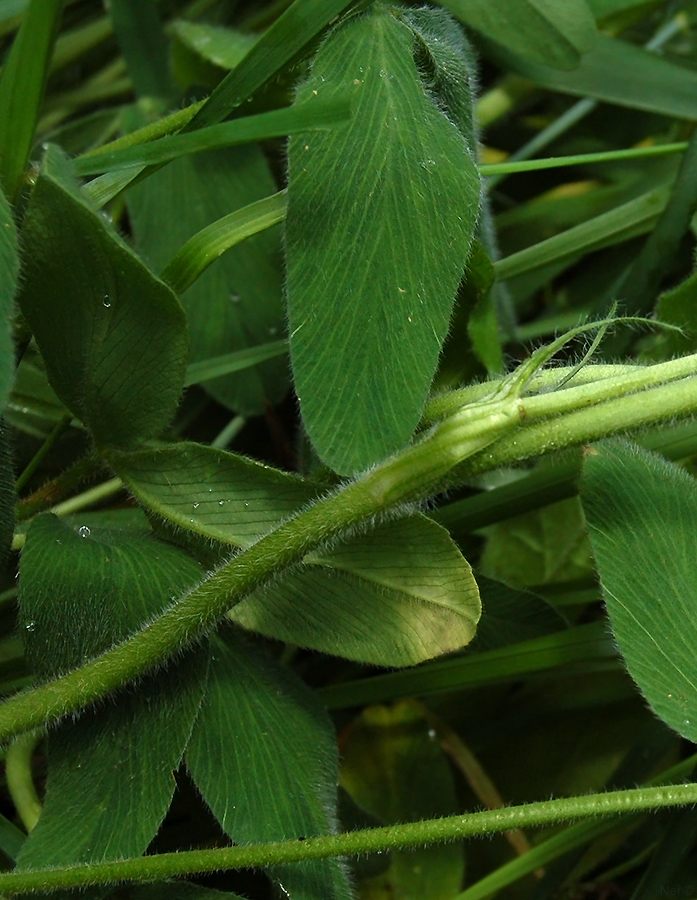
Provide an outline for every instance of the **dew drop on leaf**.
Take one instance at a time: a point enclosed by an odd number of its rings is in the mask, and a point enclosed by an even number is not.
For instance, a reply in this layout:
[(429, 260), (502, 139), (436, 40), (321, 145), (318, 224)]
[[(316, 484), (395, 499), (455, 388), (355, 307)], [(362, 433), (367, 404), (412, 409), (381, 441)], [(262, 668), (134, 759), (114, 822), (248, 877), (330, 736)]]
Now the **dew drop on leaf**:
[(79, 527), (78, 531), (79, 537), (86, 538), (90, 536), (91, 532), (89, 527), (84, 525)]

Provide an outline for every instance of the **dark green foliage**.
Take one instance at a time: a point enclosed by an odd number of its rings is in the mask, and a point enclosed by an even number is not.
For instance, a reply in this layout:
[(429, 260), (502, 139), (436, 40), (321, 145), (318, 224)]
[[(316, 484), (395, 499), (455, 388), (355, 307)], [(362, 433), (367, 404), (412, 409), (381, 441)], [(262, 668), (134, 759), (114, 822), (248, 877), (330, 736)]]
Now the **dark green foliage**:
[[(7, 743), (0, 795), (0, 894), (149, 900), (458, 900), (592, 896), (600, 884), (624, 897), (687, 896), (694, 881), (695, 816), (690, 807), (643, 818), (638, 811), (697, 802), (688, 741), (696, 740), (695, 677), (697, 374), (695, 317), (694, 208), (697, 44), (688, 3), (635, 0), (439, 0), (434, 6), (384, 0), (321, 0), (71, 3), (0, 0), (0, 690), (0, 739)], [(629, 329), (615, 319), (619, 310), (648, 316)]]

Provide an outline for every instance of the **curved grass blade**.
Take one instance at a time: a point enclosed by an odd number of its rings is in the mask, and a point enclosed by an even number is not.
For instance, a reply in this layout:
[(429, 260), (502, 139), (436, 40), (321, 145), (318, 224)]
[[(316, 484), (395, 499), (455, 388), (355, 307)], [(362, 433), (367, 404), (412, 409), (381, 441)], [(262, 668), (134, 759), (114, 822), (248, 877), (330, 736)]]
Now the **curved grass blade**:
[(0, 181), (10, 201), (14, 202), (21, 188), (41, 108), (53, 48), (60, 21), (64, 0), (31, 0), (25, 12), (20, 29), (0, 76)]
[(336, 98), (329, 101), (319, 100), (283, 109), (237, 119), (233, 121), (207, 127), (192, 133), (182, 133), (166, 136), (156, 140), (123, 149), (85, 155), (73, 163), (75, 174), (80, 175), (94, 175), (107, 172), (117, 172), (131, 167), (161, 164), (181, 156), (218, 148), (262, 141), (285, 136), (299, 131), (326, 130), (345, 123), (350, 118), (350, 105), (347, 99)]
[(287, 203), (286, 191), (284, 190), (267, 198), (255, 202), (220, 219), (198, 232), (185, 243), (164, 269), (161, 274), (162, 280), (168, 283), (177, 294), (182, 294), (217, 259), (229, 249), (247, 238), (279, 223), (285, 218)]

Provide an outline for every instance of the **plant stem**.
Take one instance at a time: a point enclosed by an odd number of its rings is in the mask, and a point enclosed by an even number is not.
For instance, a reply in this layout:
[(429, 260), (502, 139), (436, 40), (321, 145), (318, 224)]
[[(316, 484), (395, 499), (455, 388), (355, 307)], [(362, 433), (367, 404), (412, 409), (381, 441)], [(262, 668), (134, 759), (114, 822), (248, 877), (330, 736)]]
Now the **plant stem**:
[[(289, 519), (221, 567), (137, 634), (76, 670), (46, 684), (7, 700), (0, 708), (0, 741), (49, 723), (86, 706), (156, 666), (216, 624), (234, 606), (252, 591), (348, 528), (382, 514), (399, 505), (429, 495), (447, 479), (455, 480), (535, 455), (612, 434), (625, 429), (687, 413), (697, 408), (697, 378), (684, 378), (680, 381), (605, 402), (524, 427), (527, 402), (501, 391), (494, 398), (471, 405), (439, 423), (418, 442)], [(653, 371), (658, 383), (665, 381), (665, 365), (640, 370), (646, 387)], [(552, 411), (558, 409), (558, 397), (581, 388), (543, 395)], [(595, 385), (599, 399), (607, 397), (607, 378)], [(585, 391), (578, 400), (584, 408), (593, 401)], [(536, 404), (536, 415), (544, 415), (544, 403)]]
[(697, 803), (697, 783), (685, 784), (611, 792), (536, 802), (520, 806), (313, 838), (302, 841), (288, 841), (208, 850), (168, 853), (120, 861), (28, 872), (0, 874), (0, 892), (13, 895), (114, 883), (118, 881), (145, 882), (157, 881), (172, 877), (234, 869), (276, 865), (342, 856), (381, 852), (458, 840), (525, 827), (537, 827), (567, 821)]
[(23, 734), (8, 748), (6, 756), (6, 775), (8, 788), (17, 811), (27, 832), (31, 832), (38, 821), (42, 811), (42, 806), (35, 789), (31, 767), (31, 761), (34, 750), (43, 737), (43, 732), (38, 731)]
[(67, 413), (63, 415), (24, 470), (17, 479), (15, 486), (15, 490), (18, 495), (21, 492), (42, 461), (53, 448), (61, 436), (71, 423), (73, 417), (71, 413)]
[(563, 416), (534, 423), (500, 439), (491, 447), (467, 460), (453, 470), (448, 480), (449, 485), (460, 484), (469, 477), (531, 458), (584, 443), (588, 443), (633, 429), (693, 413), (697, 408), (697, 378), (691, 377), (613, 400), (607, 400), (599, 405), (571, 412)]

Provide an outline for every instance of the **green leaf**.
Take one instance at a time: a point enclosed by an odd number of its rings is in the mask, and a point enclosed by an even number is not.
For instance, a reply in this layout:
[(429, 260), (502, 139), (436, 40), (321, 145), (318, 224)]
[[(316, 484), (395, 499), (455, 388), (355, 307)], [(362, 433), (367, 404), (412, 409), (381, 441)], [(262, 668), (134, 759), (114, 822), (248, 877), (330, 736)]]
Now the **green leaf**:
[(354, 114), (348, 127), (328, 133), (290, 138), (288, 204), (286, 228), (287, 278), (291, 355), (297, 391), (307, 432), (322, 460), (344, 475), (360, 470), (406, 445), (420, 417), (447, 330), (455, 293), (465, 265), (478, 211), (480, 186), (472, 150), (456, 127), (436, 105), (422, 83), (413, 56), (415, 33), (383, 6), (374, 5), (363, 15), (338, 26), (322, 45), (314, 61), (310, 78), (299, 90), (299, 97), (352, 95)]
[(110, 453), (109, 460), (111, 466), (140, 502), (159, 516), (190, 532), (240, 547), (245, 547), (319, 495), (319, 488), (299, 478), (237, 455), (193, 443), (183, 442), (178, 444), (128, 453)]
[(0, 567), (4, 568), (11, 547), (14, 529), (16, 495), (14, 486), (15, 480), (12, 462), (12, 456), (10, 438), (4, 419), (0, 416)]
[(17, 243), (17, 236), (11, 209), (1, 189), (0, 191), (0, 414), (4, 411), (10, 392), (14, 371), (14, 351), (10, 331), (10, 319), (19, 271), (19, 261)]
[(26, 840), (26, 835), (3, 815), (0, 815), (0, 851), (11, 860), (14, 861), (20, 851), (22, 846)]
[(581, 507), (577, 496), (510, 519), (495, 525), (488, 532), (489, 537), (479, 565), (485, 574), (515, 586), (530, 586), (576, 580), (591, 573), (591, 559)]
[(181, 550), (131, 530), (92, 528), (87, 525), (72, 525), (48, 513), (37, 518), (31, 524), (21, 559), (20, 604), (29, 661), (41, 678), (48, 678), (77, 667), (89, 658), (111, 647), (115, 641), (126, 637), (164, 608), (184, 589), (202, 577), (200, 567)]
[[(230, 617), (246, 628), (285, 641), (365, 662), (395, 666), (409, 665), (464, 646), (472, 639), (480, 611), (478, 592), (471, 569), (444, 529), (417, 515), (383, 524), (367, 534), (355, 536), (330, 550), (307, 557), (304, 566), (244, 600), (232, 612)], [(206, 537), (244, 547), (319, 495), (318, 486), (228, 453), (193, 444), (179, 444), (171, 447), (110, 456), (111, 465), (140, 501), (173, 524)]]
[(466, 37), (462, 26), (444, 10), (423, 7), (419, 9), (405, 10), (403, 19), (412, 31), (416, 39), (414, 50), (419, 73), (427, 88), (438, 101), (462, 134), (470, 148), (475, 148), (478, 138), (476, 129), (474, 107), (477, 71), (477, 60), (475, 52)]
[(697, 347), (697, 269), (695, 269), (683, 282), (671, 290), (667, 291), (660, 296), (656, 308), (656, 316), (659, 321), (675, 325), (682, 329), (683, 333), (672, 331), (663, 332), (654, 338), (658, 351), (658, 356), (661, 360), (691, 352)]
[(328, 551), (306, 558), (303, 568), (252, 594), (231, 610), (229, 617), (244, 627), (276, 639), (366, 663), (396, 667), (412, 665), (465, 646), (472, 640), (481, 611), (478, 589), (470, 567), (444, 529), (419, 514), (383, 524), (366, 534), (351, 538)]
[(518, 0), (512, 4), (509, 0), (437, 0), (450, 12), (467, 25), (523, 57), (556, 69), (573, 69), (578, 66), (582, 56), (591, 49), (596, 38), (595, 22), (586, 0)]
[(44, 363), (33, 341), (27, 348), (17, 369), (6, 413), (7, 422), (19, 430), (44, 439), (60, 421), (67, 411), (49, 384), (47, 378)]
[(294, 0), (281, 16), (273, 23), (233, 70), (216, 88), (194, 118), (185, 127), (184, 131), (192, 131), (221, 121), (274, 76), (311, 42), (332, 22), (346, 10), (356, 4), (357, 0)]
[[(63, 724), (49, 734), (49, 774), (43, 814), (19, 855), (18, 865), (30, 868), (127, 857), (142, 854), (152, 839), (169, 807), (174, 789), (173, 772), (178, 768), (200, 705), (205, 682), (207, 651), (196, 649), (177, 661), (176, 676), (166, 670), (145, 677), (135, 690), (120, 692), (109, 705), (88, 711), (77, 721)], [(28, 655), (41, 677), (50, 677), (75, 667), (130, 634), (201, 577), (200, 567), (181, 551), (136, 532), (72, 526), (50, 515), (38, 517), (31, 525), (21, 560), (20, 593), (21, 620)]]
[(201, 23), (179, 20), (171, 24), (172, 34), (186, 47), (214, 66), (230, 70), (236, 68), (259, 39), (256, 35), (228, 28)]
[(613, 439), (594, 446), (586, 454), (581, 483), (581, 494), (603, 593), (614, 634), (629, 671), (655, 713), (672, 728), (689, 740), (697, 740), (697, 686), (694, 674), (694, 648), (697, 641), (697, 595), (693, 540), (697, 524), (697, 484), (682, 468), (631, 445)]
[(10, 200), (14, 201), (21, 188), (42, 104), (49, 66), (63, 6), (63, 0), (31, 0), (23, 18), (21, 27), (3, 68), (0, 78), (0, 183)]
[(480, 592), (482, 604), (482, 615), (475, 638), (470, 647), (471, 652), (481, 652), (540, 637), (566, 628), (566, 623), (562, 616), (546, 601), (530, 592), (517, 590), (502, 583), (478, 574), (476, 578)]
[(170, 289), (149, 272), (136, 255), (121, 241), (106, 221), (88, 206), (70, 182), (67, 163), (56, 148), (48, 148), (33, 192), (22, 233), (26, 264), (19, 296), (20, 305), (45, 360), (50, 383), (61, 400), (90, 430), (98, 443), (122, 446), (154, 436), (167, 425), (177, 405), (184, 381), (187, 339), (184, 313)]
[[(352, 723), (345, 748), (341, 774), (342, 785), (358, 805), (379, 818), (386, 824), (399, 823), (455, 814), (459, 811), (459, 804), (450, 767), (430, 725), (416, 706), (407, 701), (391, 707), (375, 706), (366, 710)], [(459, 843), (406, 851), (392, 851), (390, 867), (359, 885), (362, 900), (450, 900), (461, 890), (464, 871), (463, 848)]]
[[(225, 638), (213, 637), (209, 687), (186, 753), (186, 761), (194, 781), (226, 833), (238, 844), (313, 836), (331, 833), (335, 828), (338, 761), (335, 736), (328, 718), (312, 692), (291, 672), (260, 655), (233, 633), (226, 631)], [(274, 868), (273, 874), (293, 900), (330, 900), (351, 896), (342, 865), (336, 859)]]
[(123, 892), (119, 891), (109, 896), (116, 900), (242, 900), (238, 895), (228, 892), (223, 892), (191, 883), (179, 881), (175, 881), (141, 885), (131, 885)]
[(577, 96), (593, 98), (622, 106), (692, 121), (697, 119), (697, 71), (622, 40), (599, 34), (593, 48), (583, 58), (579, 67), (568, 73), (542, 65), (507, 56), (506, 61), (513, 69), (543, 87)]
[[(211, 151), (188, 158), (177, 159), (128, 191), (126, 198), (137, 245), (156, 271), (161, 271), (188, 239), (235, 209), (240, 209), (273, 193), (275, 185), (264, 156), (256, 145), (225, 150)], [(204, 272), (180, 298), (187, 314), (190, 338), (189, 362), (194, 363), (220, 355), (253, 347), (281, 335), (284, 327), (278, 229), (267, 229), (228, 251)], [(271, 359), (254, 367), (207, 382), (205, 386), (216, 399), (243, 415), (258, 415), (284, 395), (287, 385), (285, 360)]]
[(118, 42), (128, 67), (128, 71), (138, 96), (168, 98), (174, 92), (169, 69), (169, 50), (167, 41), (154, 0), (109, 0), (108, 8)]

